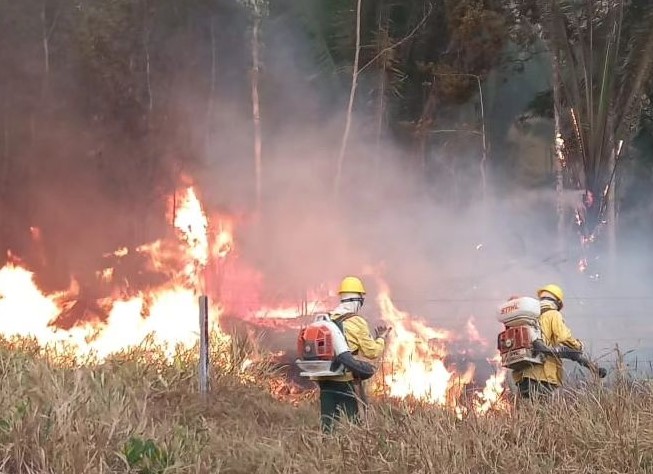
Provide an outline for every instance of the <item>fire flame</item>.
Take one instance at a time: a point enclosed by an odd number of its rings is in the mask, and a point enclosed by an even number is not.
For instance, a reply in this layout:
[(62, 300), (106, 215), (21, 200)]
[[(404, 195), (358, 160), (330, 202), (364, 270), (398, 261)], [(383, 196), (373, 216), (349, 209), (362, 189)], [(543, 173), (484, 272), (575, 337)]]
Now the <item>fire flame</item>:
[[(258, 292), (262, 275), (248, 267), (229, 268), (230, 273), (248, 282), (231, 288), (223, 278), (228, 258), (235, 259), (234, 220), (221, 215), (208, 217), (194, 187), (190, 186), (177, 192), (169, 199), (167, 216), (174, 229), (173, 236), (131, 248), (123, 247), (104, 255), (114, 263), (96, 272), (98, 285), (109, 290), (109, 294), (98, 298), (87, 298), (75, 279), (67, 290), (47, 294), (39, 289), (34, 273), (14, 258), (0, 270), (0, 336), (32, 336), (42, 347), (64, 343), (74, 346), (80, 358), (91, 355), (100, 360), (112, 354), (139, 344), (148, 336), (170, 353), (175, 346), (192, 347), (197, 341), (197, 295), (215, 290), (210, 309), (211, 328), (226, 338), (230, 336), (220, 332), (219, 320), (226, 308), (243, 319), (260, 322), (279, 321), (284, 330), (295, 329), (299, 316), (327, 310), (326, 297), (315, 292), (306, 298), (310, 301), (302, 306), (288, 304), (270, 305), (260, 300)], [(472, 395), (471, 403), (463, 405), (462, 400), (475, 375), (475, 367), (470, 364), (461, 372), (447, 361), (447, 346), (454, 336), (451, 332), (429, 326), (426, 322), (395, 307), (386, 283), (379, 278), (378, 304), (383, 319), (393, 330), (387, 344), (379, 376), (374, 382), (374, 392), (401, 399), (411, 399), (455, 409), (461, 417), (470, 407), (477, 413), (485, 413), (500, 405), (506, 373), (501, 368), (485, 382), (485, 387)], [(118, 277), (121, 262), (134, 257), (145, 258), (147, 269), (165, 276), (165, 283), (135, 289), (126, 276)], [(77, 305), (83, 314), (70, 329), (61, 329), (57, 319)], [(487, 346), (470, 318), (466, 327), (469, 339), (481, 346)], [(248, 358), (240, 368), (245, 372), (254, 362)]]
[[(16, 336), (33, 337), (43, 346), (65, 342), (72, 345), (80, 356), (94, 355), (101, 360), (109, 355), (139, 344), (150, 334), (155, 343), (171, 350), (178, 344), (190, 348), (197, 340), (197, 290), (200, 286), (201, 271), (209, 261), (210, 255), (207, 230), (208, 221), (193, 188), (186, 189), (174, 202), (174, 225), (178, 231), (176, 245), (160, 241), (138, 247), (135, 252), (147, 255), (154, 269), (166, 269), (170, 278), (164, 285), (139, 291), (130, 297), (124, 297), (119, 287), (111, 297), (96, 302), (108, 315), (105, 321), (81, 322), (69, 330), (58, 330), (56, 320), (79, 294), (72, 290), (51, 294), (41, 292), (34, 280), (34, 274), (19, 264), (9, 263), (0, 270), (0, 333), (6, 337)], [(97, 274), (102, 282), (112, 281), (115, 268), (105, 268)], [(213, 305), (210, 310), (212, 323), (217, 323), (223, 308)], [(120, 259), (130, 254), (124, 247), (111, 254)], [(175, 268), (174, 262), (183, 262), (181, 268)]]
[[(375, 390), (386, 394), (391, 397), (403, 399), (407, 398), (452, 408), (461, 416), (467, 411), (466, 407), (462, 405), (465, 388), (474, 381), (475, 367), (471, 364), (460, 374), (454, 366), (447, 367), (444, 360), (448, 356), (446, 345), (452, 338), (452, 334), (448, 331), (430, 327), (418, 318), (396, 308), (390, 297), (387, 285), (379, 279), (379, 294), (377, 299), (384, 322), (392, 327), (392, 332), (387, 342), (382, 367), (382, 377), (376, 384)], [(505, 370), (501, 369), (487, 380), (483, 390), (474, 394), (473, 405), (475, 412), (484, 413), (497, 406), (501, 396), (506, 375)], [(471, 320), (466, 325), (471, 339), (482, 340)]]
[(475, 411), (480, 414), (486, 413), (493, 408), (498, 409), (507, 409), (507, 402), (501, 398), (504, 391), (504, 387), (507, 371), (501, 367), (501, 357), (497, 354), (495, 357), (489, 360), (497, 369), (496, 373), (490, 376), (487, 380), (484, 388), (482, 392), (477, 392), (474, 402)]

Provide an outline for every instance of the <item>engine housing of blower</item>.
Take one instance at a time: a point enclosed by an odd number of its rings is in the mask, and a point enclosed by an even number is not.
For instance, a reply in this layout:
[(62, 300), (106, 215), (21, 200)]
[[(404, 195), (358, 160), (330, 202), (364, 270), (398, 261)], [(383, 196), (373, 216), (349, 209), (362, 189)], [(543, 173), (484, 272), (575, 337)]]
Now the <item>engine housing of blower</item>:
[(300, 376), (306, 377), (335, 376), (342, 375), (345, 370), (344, 365), (336, 361), (337, 357), (349, 351), (346, 339), (336, 324), (326, 315), (321, 314), (316, 316), (314, 322), (300, 331), (297, 342), (297, 349), (299, 358), (295, 362), (301, 370)]
[(543, 364), (544, 356), (534, 351), (533, 342), (543, 339), (539, 324), (540, 306), (538, 299), (528, 297), (521, 297), (510, 300), (499, 307), (497, 313), (497, 320), (506, 327), (497, 337), (497, 347), (501, 355), (502, 366), (514, 370), (521, 370), (533, 364)]

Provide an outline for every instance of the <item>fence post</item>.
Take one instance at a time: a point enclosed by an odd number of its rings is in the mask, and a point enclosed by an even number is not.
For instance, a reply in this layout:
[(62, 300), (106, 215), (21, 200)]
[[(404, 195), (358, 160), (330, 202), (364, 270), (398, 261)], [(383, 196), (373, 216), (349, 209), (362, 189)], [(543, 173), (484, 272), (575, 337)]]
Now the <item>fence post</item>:
[(209, 374), (209, 349), (208, 316), (208, 297), (202, 294), (199, 298), (199, 315), (200, 339), (199, 376), (199, 385), (200, 393), (203, 395), (208, 392), (209, 384), (208, 376)]

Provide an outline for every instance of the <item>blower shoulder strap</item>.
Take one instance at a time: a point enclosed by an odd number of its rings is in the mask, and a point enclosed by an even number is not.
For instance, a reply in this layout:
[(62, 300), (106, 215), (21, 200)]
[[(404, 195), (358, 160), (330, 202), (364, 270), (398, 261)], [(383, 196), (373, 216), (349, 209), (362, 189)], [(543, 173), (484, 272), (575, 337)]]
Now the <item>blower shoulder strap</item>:
[(352, 317), (356, 316), (356, 313), (346, 313), (335, 319), (333, 320), (343, 334), (344, 334), (344, 321), (351, 318)]
[[(334, 322), (337, 326), (341, 332), (346, 338), (346, 335), (344, 329), (344, 321), (358, 315), (355, 313), (346, 313), (334, 320)], [(352, 353), (355, 355), (359, 352), (357, 350)]]

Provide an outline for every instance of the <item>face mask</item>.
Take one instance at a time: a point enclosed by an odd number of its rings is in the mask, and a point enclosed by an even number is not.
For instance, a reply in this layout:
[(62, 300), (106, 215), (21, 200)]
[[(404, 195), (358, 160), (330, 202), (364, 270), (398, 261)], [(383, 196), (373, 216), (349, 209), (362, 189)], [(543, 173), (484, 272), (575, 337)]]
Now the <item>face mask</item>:
[(364, 298), (348, 298), (341, 301), (344, 302), (356, 302), (359, 304), (359, 308), (362, 308), (364, 304)]
[(539, 299), (541, 300), (540, 301), (545, 303), (549, 303), (553, 304), (555, 308), (560, 309), (560, 303), (556, 299), (548, 297), (543, 297)]

